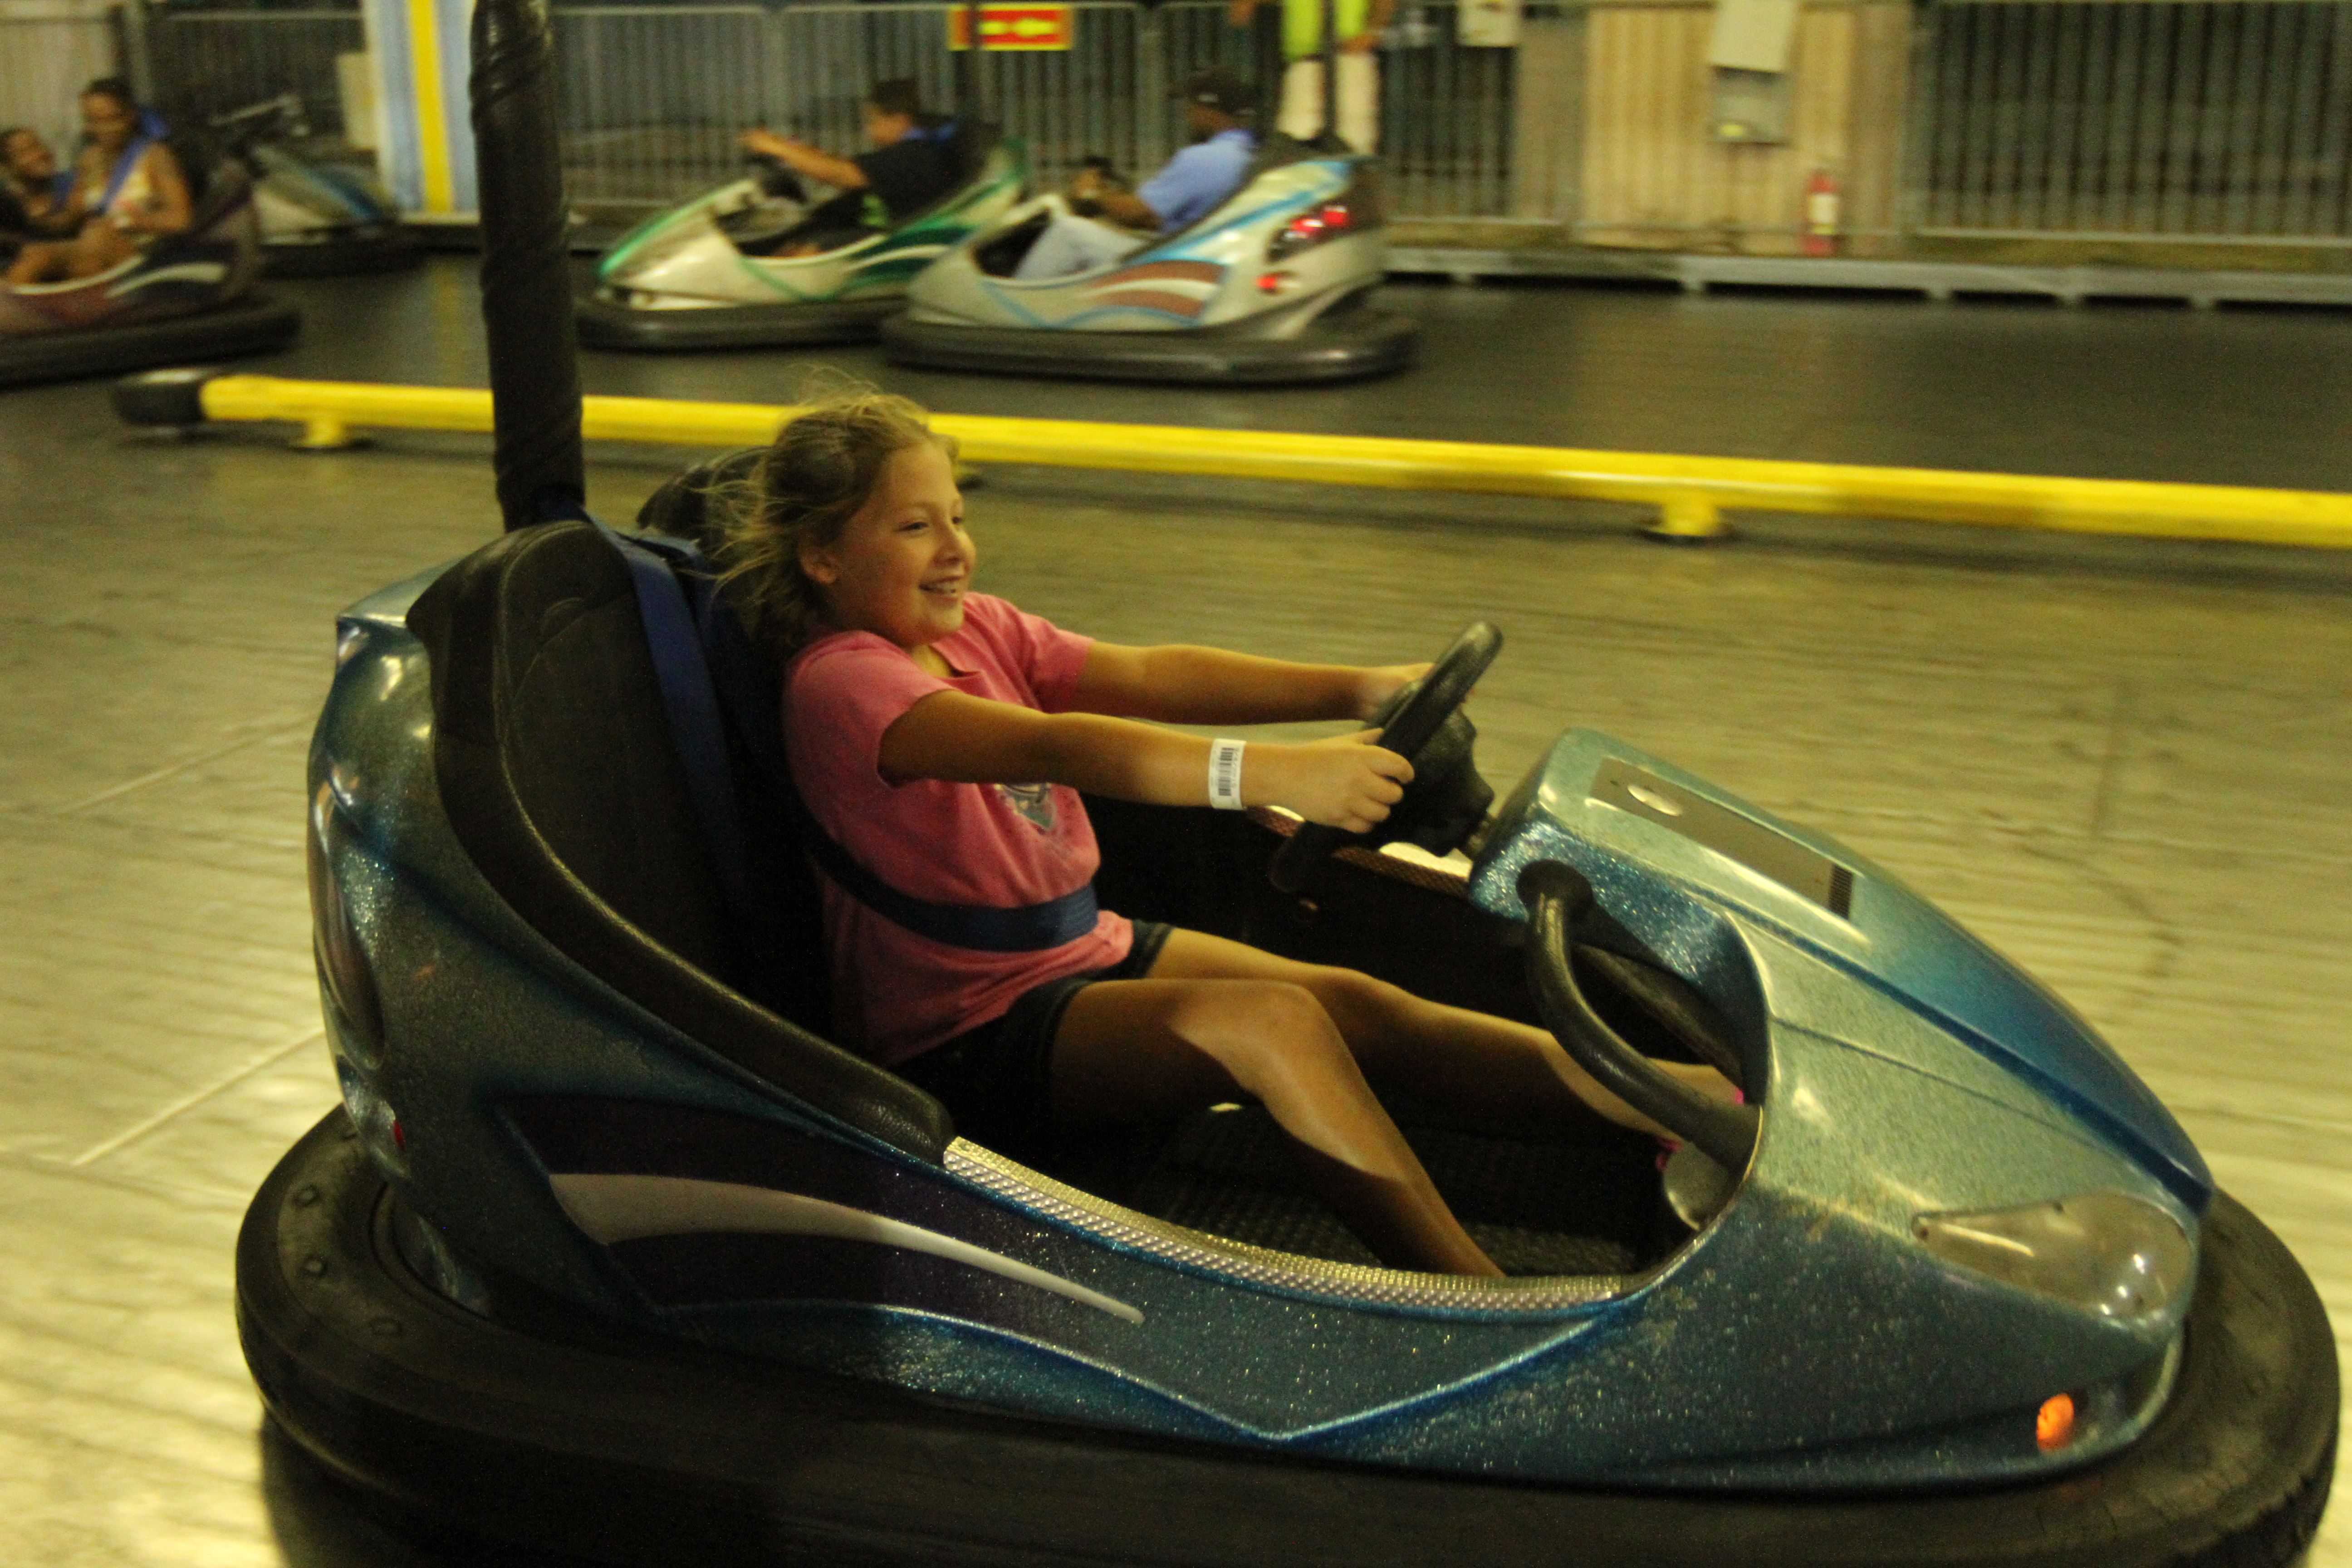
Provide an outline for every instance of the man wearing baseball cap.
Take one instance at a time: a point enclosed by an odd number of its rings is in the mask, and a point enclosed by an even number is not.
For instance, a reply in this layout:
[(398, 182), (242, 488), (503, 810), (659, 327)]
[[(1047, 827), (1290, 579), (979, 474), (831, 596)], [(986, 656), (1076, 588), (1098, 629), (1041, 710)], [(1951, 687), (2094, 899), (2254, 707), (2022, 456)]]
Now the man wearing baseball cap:
[(1082, 170), (1072, 181), (1067, 193), (1075, 211), (1055, 217), (1015, 269), (1016, 279), (1045, 279), (1087, 270), (1125, 258), (1152, 236), (1176, 233), (1218, 207), (1239, 187), (1257, 150), (1257, 136), (1248, 124), (1256, 106), (1254, 89), (1232, 70), (1217, 68), (1193, 74), (1171, 95), (1181, 100), (1186, 125), (1195, 141), (1132, 194), (1114, 187), (1098, 169)]

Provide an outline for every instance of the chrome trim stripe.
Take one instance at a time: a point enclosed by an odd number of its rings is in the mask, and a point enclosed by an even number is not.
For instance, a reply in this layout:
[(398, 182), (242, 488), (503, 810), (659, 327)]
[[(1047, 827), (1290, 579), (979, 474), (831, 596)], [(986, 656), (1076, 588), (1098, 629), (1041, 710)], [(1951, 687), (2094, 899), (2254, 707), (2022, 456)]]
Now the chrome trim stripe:
[(689, 1178), (637, 1174), (556, 1173), (551, 1179), (558, 1201), (575, 1224), (601, 1245), (670, 1235), (717, 1233), (802, 1235), (867, 1243), (929, 1254), (1044, 1289), (1133, 1323), (1143, 1322), (1144, 1313), (1129, 1303), (963, 1241), (866, 1211), (777, 1189)]
[(1104, 1241), (1164, 1261), (1190, 1266), (1243, 1284), (1327, 1298), (1341, 1303), (1470, 1312), (1531, 1313), (1589, 1305), (1627, 1293), (1638, 1280), (1634, 1276), (1591, 1276), (1491, 1279), (1367, 1267), (1335, 1262), (1251, 1246), (1171, 1224), (1108, 1202), (1045, 1176), (960, 1137), (948, 1145), (943, 1163), (947, 1171), (1004, 1201)]

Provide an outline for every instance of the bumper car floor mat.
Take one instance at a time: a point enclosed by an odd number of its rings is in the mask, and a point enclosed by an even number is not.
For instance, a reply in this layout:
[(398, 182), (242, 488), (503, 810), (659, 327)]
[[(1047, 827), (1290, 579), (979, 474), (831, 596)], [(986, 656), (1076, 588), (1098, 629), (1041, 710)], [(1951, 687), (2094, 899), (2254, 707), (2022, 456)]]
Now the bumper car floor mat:
[[(284, 1432), (344, 1479), (438, 1527), (610, 1562), (776, 1563), (782, 1561), (1200, 1568), (1284, 1560), (1379, 1568), (1554, 1566), (1569, 1552), (1589, 1568), (1863, 1568), (1932, 1563), (1941, 1568), (2257, 1568), (2287, 1563), (2310, 1540), (2329, 1489), (2336, 1416), (2328, 1324), (2315, 1295), (2279, 1241), (2226, 1194), (2213, 1197), (2181, 1371), (2168, 1406), (2140, 1442), (2109, 1459), (2036, 1483), (1940, 1493), (1833, 1496), (1587, 1489), (1369, 1467), (1045, 1422), (709, 1350), (596, 1321), (493, 1274), (486, 1279), (497, 1319), (478, 1315), (421, 1282), (433, 1249), (403, 1238), (419, 1225), (392, 1195), (338, 1109), (294, 1147), (254, 1199), (237, 1244), (238, 1317), (246, 1355)], [(2264, 1391), (2326, 1382), (2289, 1401)]]
[(883, 321), (904, 307), (903, 300), (895, 296), (879, 299), (805, 303), (653, 310), (634, 309), (591, 297), (577, 300), (577, 325), (580, 342), (588, 347), (656, 352), (765, 348), (869, 340)]
[(886, 353), (895, 363), (933, 368), (1064, 377), (1186, 384), (1283, 384), (1357, 379), (1402, 370), (1413, 359), (1419, 329), (1411, 319), (1383, 310), (1332, 310), (1290, 338), (1257, 337), (1216, 330), (1121, 332), (953, 325), (894, 316), (881, 330)]
[(121, 373), (177, 363), (200, 363), (280, 349), (299, 333), (301, 319), (295, 307), (256, 296), (215, 310), (115, 326), (0, 339), (0, 386)]

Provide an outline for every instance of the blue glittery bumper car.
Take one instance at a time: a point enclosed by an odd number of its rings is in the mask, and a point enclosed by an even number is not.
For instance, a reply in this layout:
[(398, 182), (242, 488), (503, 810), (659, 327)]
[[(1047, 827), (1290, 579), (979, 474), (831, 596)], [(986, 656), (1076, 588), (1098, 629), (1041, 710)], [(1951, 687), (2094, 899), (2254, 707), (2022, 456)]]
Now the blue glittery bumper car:
[[(1586, 1066), (1687, 1140), (1661, 1172), (1657, 1143), (1601, 1123), (1531, 1144), (1394, 1108), (1454, 1209), (1513, 1277), (1496, 1282), (1384, 1269), (1307, 1193), (1262, 1111), (1241, 1106), (1010, 1156), (961, 1138), (938, 1102), (829, 1041), (813, 871), (782, 828), (757, 672), (686, 550), (566, 521), (529, 528), (349, 610), (310, 763), (309, 852), (322, 1005), (345, 1102), (290, 1152), (251, 1205), (237, 1255), (243, 1345), (276, 1422), (346, 1480), (464, 1531), (600, 1559), (1113, 1564), (2283, 1564), (2310, 1539), (2327, 1494), (2338, 1413), (2334, 1344), (2311, 1285), (2275, 1237), (2221, 1192), (2176, 1121), (2078, 1016), (1879, 867), (1604, 734), (1567, 732), (1497, 808), (1476, 775), (1459, 702), (1498, 639), (1474, 627), (1387, 723), (1419, 771), (1391, 844), (1341, 839), (1279, 818), (1096, 803), (1107, 906), (1379, 973), (1433, 996), (1547, 1023)], [(1746, 1089), (1744, 1108), (1682, 1099), (1644, 1057), (1713, 1060)], [(690, 535), (694, 492), (672, 488), (655, 520)]]

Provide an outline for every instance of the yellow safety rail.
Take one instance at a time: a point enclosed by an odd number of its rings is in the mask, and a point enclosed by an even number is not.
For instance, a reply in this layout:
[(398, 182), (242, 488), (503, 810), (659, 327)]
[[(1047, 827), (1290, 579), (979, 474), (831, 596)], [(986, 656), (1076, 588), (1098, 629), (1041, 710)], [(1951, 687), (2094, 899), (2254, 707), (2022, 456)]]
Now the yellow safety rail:
[[(2332, 548), (2352, 548), (2352, 494), (1433, 441), (948, 415), (932, 419), (973, 460), (1405, 489), (1572, 498), (1657, 505), (1663, 515), (1654, 532), (1696, 539), (1721, 531), (1724, 510), (1767, 510)], [(487, 391), (289, 380), (226, 374), (203, 384), (200, 405), (209, 420), (299, 422), (305, 447), (348, 445), (352, 426), (489, 432), (491, 402)], [(765, 443), (797, 410), (785, 406), (592, 395), (584, 399), (583, 433), (590, 439), (732, 447)]]

